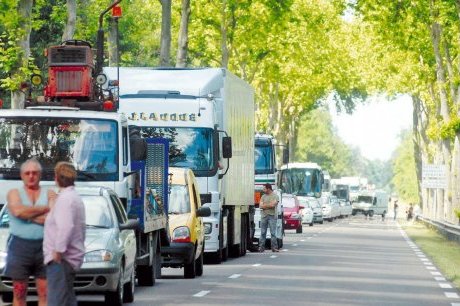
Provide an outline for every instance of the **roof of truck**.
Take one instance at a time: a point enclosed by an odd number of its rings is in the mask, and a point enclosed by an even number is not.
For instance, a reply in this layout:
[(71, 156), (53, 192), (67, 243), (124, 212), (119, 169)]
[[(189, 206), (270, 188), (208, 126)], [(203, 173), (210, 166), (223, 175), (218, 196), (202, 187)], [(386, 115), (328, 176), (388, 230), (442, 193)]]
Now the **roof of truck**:
[[(222, 68), (181, 69), (169, 68), (171, 69), (160, 69), (140, 67), (119, 67), (119, 73), (120, 95), (132, 94), (136, 94), (140, 91), (150, 88), (159, 91), (179, 91), (181, 95), (203, 96), (220, 90), (223, 86), (224, 76), (230, 72)], [(106, 67), (103, 72), (107, 74), (109, 80), (113, 80), (117, 79), (117, 69), (114, 67)]]
[(305, 169), (303, 168), (312, 169), (317, 169), (321, 170), (321, 168), (318, 164), (310, 162), (300, 163), (296, 162), (294, 163), (290, 163), (282, 166), (281, 168), (282, 170), (290, 168)]

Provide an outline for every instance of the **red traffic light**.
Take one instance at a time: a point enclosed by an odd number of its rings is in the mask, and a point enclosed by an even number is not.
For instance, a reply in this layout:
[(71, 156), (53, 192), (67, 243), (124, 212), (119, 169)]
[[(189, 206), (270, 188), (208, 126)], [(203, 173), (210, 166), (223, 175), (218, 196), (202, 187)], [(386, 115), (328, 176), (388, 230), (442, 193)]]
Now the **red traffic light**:
[(112, 8), (112, 17), (117, 18), (118, 18), (122, 17), (122, 10), (121, 6), (117, 5)]

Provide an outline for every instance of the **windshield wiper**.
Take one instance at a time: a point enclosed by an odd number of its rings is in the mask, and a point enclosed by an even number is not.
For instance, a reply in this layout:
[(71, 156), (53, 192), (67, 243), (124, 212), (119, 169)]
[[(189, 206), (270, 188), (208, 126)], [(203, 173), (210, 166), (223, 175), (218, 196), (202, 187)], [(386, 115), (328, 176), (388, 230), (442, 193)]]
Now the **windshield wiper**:
[(79, 170), (77, 170), (78, 175), (81, 175), (92, 180), (97, 180), (97, 178), (93, 175), (87, 172)]
[(111, 228), (107, 226), (97, 225), (86, 224), (86, 227), (98, 228), (102, 228), (106, 229)]

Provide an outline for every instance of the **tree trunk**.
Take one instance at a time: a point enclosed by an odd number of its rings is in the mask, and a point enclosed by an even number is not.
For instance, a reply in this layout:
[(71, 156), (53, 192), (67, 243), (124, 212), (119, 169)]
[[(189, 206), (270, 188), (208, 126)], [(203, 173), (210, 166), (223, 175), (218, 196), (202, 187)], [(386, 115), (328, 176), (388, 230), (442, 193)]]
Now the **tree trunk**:
[(62, 41), (70, 40), (73, 39), (75, 31), (76, 25), (77, 7), (76, 0), (67, 0), (67, 21), (62, 37)]
[(222, 0), (221, 13), (221, 49), (222, 55), (221, 66), (224, 68), (228, 68), (229, 58), (229, 52), (227, 42), (227, 20), (226, 16), (227, 8), (227, 0)]
[(114, 66), (118, 66), (119, 62), (118, 41), (118, 18), (111, 18), (110, 20), (108, 36), (108, 40), (109, 66), (114, 67)]
[(182, 0), (181, 16), (180, 29), (179, 31), (178, 46), (176, 62), (176, 67), (183, 68), (187, 66), (187, 62), (188, 40), (188, 33), (189, 21), (191, 12), (190, 5), (190, 0)]
[(171, 0), (161, 0), (162, 10), (161, 38), (160, 51), (160, 67), (171, 67), (170, 61), (171, 43)]
[[(33, 0), (19, 0), (17, 8), (19, 19), (20, 17), (19, 27), (24, 30), (23, 35), (19, 39), (17, 43), (22, 51), (18, 60), (17, 70), (12, 74), (19, 74), (22, 67), (26, 67), (28, 65), (28, 61), (30, 54), (30, 44), (31, 22), (32, 9), (33, 5)], [(25, 96), (23, 92), (19, 91), (13, 91), (11, 97), (11, 109), (20, 109), (24, 108), (24, 104)]]
[[(423, 202), (422, 189), (422, 184), (421, 186), (422, 178), (422, 145), (423, 147), (422, 138), (420, 135), (420, 130), (422, 126), (421, 122), (419, 121), (421, 112), (421, 106), (420, 108), (421, 101), (418, 96), (412, 96), (413, 108), (413, 135), (414, 153), (414, 157), (416, 169), (416, 173), (418, 185), (418, 190), (419, 200)], [(423, 207), (422, 205), (419, 206)]]

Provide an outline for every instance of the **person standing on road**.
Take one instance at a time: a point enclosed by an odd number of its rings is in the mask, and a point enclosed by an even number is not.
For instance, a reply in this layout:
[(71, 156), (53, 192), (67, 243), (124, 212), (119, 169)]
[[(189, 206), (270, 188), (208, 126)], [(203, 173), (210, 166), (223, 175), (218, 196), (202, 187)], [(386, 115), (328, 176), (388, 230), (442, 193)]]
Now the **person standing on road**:
[(26, 302), (28, 286), (28, 281), (30, 276), (35, 276), (38, 299), (38, 306), (45, 306), (47, 303), (47, 284), (45, 267), (43, 263), (43, 241), (45, 216), (49, 212), (49, 208), (48, 204), (54, 200), (55, 196), (54, 191), (48, 191), (40, 186), (42, 168), (39, 162), (35, 159), (29, 159), (22, 164), (20, 168), (20, 176), (23, 182), (24, 186), (16, 189), (11, 189), (7, 195), (7, 208), (9, 215), (9, 229), (10, 235), (8, 239), (6, 264), (4, 271), (4, 275), (11, 278), (13, 283), (13, 305), (18, 306), (25, 306)]
[(279, 201), (278, 196), (273, 192), (271, 184), (266, 183), (268, 184), (264, 184), (263, 190), (264, 194), (262, 196), (259, 205), (260, 210), (261, 208), (261, 233), (259, 243), (259, 251), (263, 252), (265, 248), (265, 244), (267, 231), (267, 227), (271, 228), (270, 229), (271, 239), (271, 248), (273, 252), (279, 252), (277, 243), (276, 230), (276, 207)]
[(394, 220), (396, 220), (398, 211), (398, 200), (395, 200), (394, 203)]
[(74, 184), (77, 174), (73, 165), (66, 162), (59, 162), (55, 168), (55, 181), (60, 190), (54, 206), (47, 217), (45, 223), (44, 240), (43, 244), (44, 260), (48, 281), (48, 306), (76, 306), (77, 302), (73, 286), (76, 271), (81, 267), (85, 251), (84, 245), (86, 226), (84, 205), (80, 197), (74, 188)]

